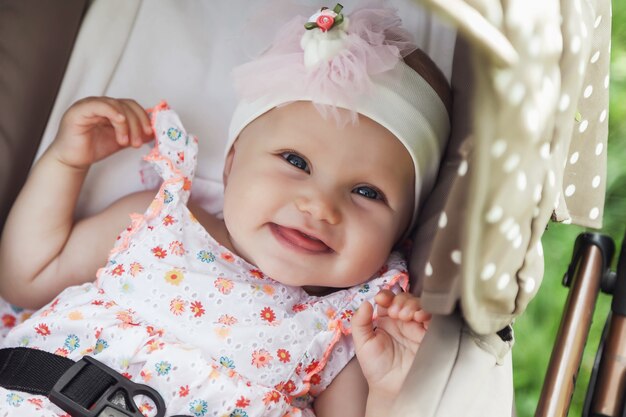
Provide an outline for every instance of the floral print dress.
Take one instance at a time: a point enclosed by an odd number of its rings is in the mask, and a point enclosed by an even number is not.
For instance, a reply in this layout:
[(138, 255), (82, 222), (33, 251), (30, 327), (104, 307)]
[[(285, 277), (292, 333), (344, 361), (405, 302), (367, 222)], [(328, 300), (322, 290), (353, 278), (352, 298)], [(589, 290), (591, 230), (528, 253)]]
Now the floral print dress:
[[(105, 266), (98, 271), (96, 282), (68, 288), (49, 304), (9, 331), (3, 342), (4, 347), (23, 346), (45, 350), (77, 360), (86, 355), (91, 355), (134, 381), (149, 385), (162, 395), (167, 406), (167, 415), (216, 416), (313, 416), (311, 405), (314, 397), (324, 390), (355, 354), (350, 332), (350, 317), (363, 300), (371, 300), (380, 288), (405, 286), (407, 282), (405, 265), (399, 256), (392, 255), (378, 277), (362, 285), (320, 297), (309, 295), (300, 288), (281, 285), (215, 241), (192, 215), (186, 205), (196, 162), (197, 140), (185, 132), (177, 115), (163, 103), (153, 110), (152, 118), (157, 141), (147, 160), (152, 162), (164, 181), (151, 205), (143, 215), (131, 215), (132, 223), (120, 236)], [(0, 389), (0, 415), (31, 416), (59, 416), (65, 414), (44, 397)], [(152, 403), (145, 401), (138, 405), (145, 415), (154, 415)]]

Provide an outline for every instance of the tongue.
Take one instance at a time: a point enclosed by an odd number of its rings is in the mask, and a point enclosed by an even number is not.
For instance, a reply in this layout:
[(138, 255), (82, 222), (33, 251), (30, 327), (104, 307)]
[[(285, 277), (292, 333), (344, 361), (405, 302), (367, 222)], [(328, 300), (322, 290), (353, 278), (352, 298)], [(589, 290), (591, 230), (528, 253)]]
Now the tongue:
[(294, 229), (282, 227), (279, 226), (279, 233), (288, 241), (294, 245), (309, 251), (318, 252), (325, 252), (329, 250), (329, 248), (326, 244), (319, 240), (311, 237), (300, 232)]

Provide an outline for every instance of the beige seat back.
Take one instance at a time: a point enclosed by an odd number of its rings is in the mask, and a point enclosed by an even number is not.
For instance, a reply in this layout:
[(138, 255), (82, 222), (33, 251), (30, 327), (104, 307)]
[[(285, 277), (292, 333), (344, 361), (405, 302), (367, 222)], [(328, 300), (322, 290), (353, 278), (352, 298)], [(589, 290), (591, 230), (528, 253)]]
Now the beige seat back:
[(81, 20), (87, 6), (87, 0), (69, 0), (60, 2), (52, 0), (18, 0), (0, 2), (0, 230), (16, 196), (25, 181), (42, 136), (66, 67)]

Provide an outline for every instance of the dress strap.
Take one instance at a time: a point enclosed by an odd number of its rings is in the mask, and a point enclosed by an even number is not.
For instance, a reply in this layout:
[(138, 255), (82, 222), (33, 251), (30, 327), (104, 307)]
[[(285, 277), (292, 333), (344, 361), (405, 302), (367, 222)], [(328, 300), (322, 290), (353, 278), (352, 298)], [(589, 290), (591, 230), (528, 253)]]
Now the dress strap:
[(195, 173), (197, 159), (198, 141), (196, 137), (187, 133), (182, 124), (178, 115), (163, 101), (158, 105), (148, 111), (151, 113), (151, 121), (155, 137), (155, 143), (151, 152), (143, 158), (151, 164), (163, 180), (162, 190), (166, 204), (175, 199), (180, 199), (185, 205), (188, 200), (191, 187), (191, 182)]

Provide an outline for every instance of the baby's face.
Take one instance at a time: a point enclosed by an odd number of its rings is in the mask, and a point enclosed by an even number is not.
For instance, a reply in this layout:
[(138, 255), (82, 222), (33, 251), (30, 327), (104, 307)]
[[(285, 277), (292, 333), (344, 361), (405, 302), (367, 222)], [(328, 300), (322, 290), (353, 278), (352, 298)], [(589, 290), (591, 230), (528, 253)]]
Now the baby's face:
[(414, 170), (412, 160), (407, 150), (388, 130), (370, 119), (360, 116), (358, 125), (338, 126), (332, 118), (324, 120), (310, 102), (298, 102), (269, 111), (247, 126), (236, 141), (226, 166), (226, 180), (224, 218), (231, 242), (237, 253), (272, 278), (287, 285), (303, 286), (314, 292), (317, 287), (346, 287), (365, 282), (383, 265), (392, 248), (409, 224), (414, 202)]

